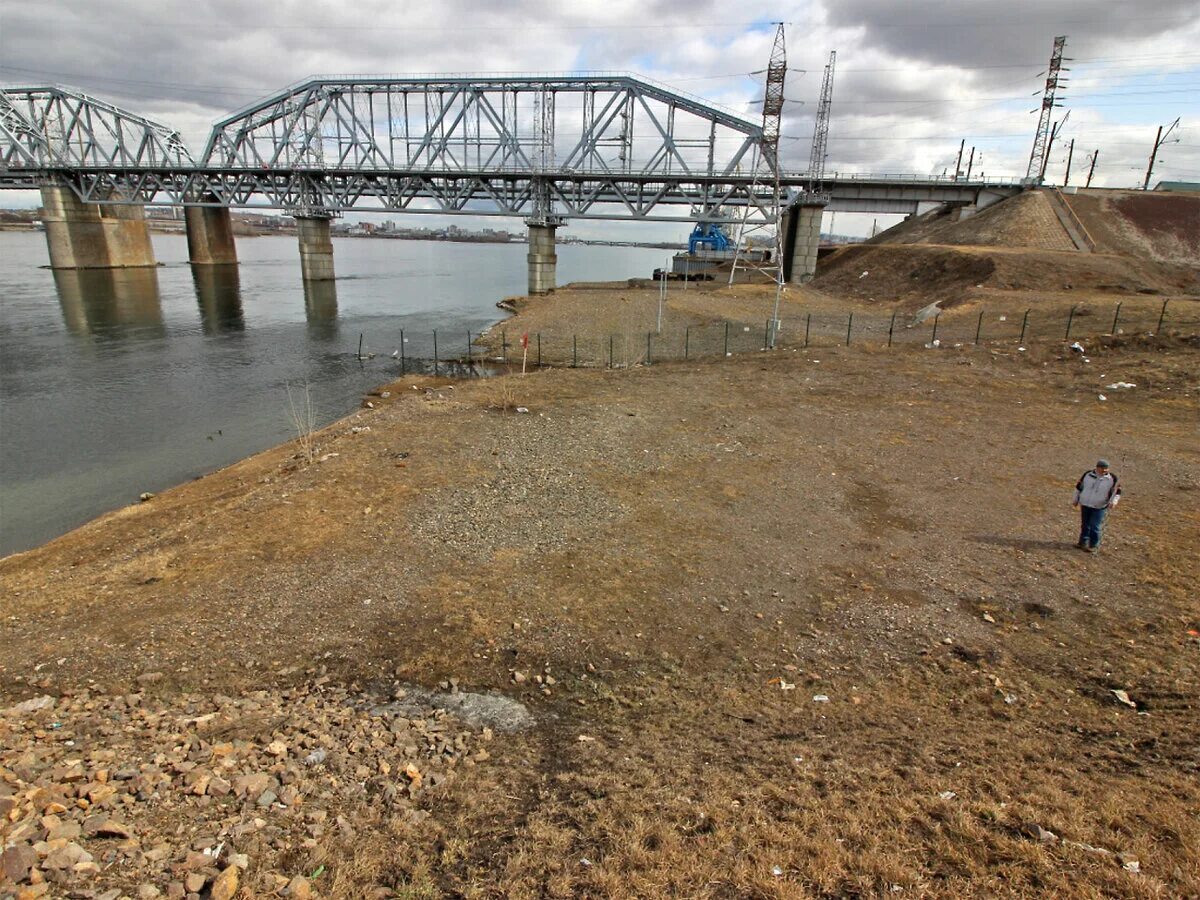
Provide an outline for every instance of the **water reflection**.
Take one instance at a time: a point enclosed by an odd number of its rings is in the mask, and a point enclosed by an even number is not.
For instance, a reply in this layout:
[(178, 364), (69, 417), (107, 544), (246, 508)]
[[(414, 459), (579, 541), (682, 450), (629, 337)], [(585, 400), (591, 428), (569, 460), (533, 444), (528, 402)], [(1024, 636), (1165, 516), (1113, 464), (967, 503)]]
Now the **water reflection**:
[(336, 287), (336, 282), (332, 280), (321, 280), (317, 281), (303, 280), (306, 319), (310, 336), (322, 340), (331, 340), (336, 338), (338, 329), (337, 322), (338, 309)]
[(118, 269), (51, 270), (66, 327), (73, 334), (107, 336), (132, 333), (131, 328), (151, 337), (161, 337), (165, 332), (159, 289), (157, 267), (139, 267)]
[(200, 311), (202, 329), (206, 334), (213, 335), (244, 330), (245, 324), (243, 313), (240, 279), (238, 265), (191, 265), (192, 275)]

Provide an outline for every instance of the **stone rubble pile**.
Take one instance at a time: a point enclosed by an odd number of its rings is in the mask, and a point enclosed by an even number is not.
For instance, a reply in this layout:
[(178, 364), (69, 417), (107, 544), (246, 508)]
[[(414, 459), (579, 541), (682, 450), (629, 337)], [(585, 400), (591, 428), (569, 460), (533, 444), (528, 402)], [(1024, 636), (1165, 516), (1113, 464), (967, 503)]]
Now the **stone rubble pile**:
[[(0, 897), (65, 897), (107, 900), (156, 898), (229, 900), (241, 890), (299, 898), (317, 895), (337, 861), (328, 854), (329, 844), (351, 840), (368, 825), (402, 817), (418, 822), (429, 814), (418, 805), (461, 766), (474, 766), (490, 757), (480, 744), (492, 739), (492, 730), (465, 727), (443, 710), (405, 702), (402, 709), (375, 706), (353, 685), (338, 688), (324, 675), (296, 688), (232, 696), (187, 694), (167, 699), (139, 692), (112, 696), (83, 691), (58, 697), (35, 697), (0, 712)], [(406, 690), (396, 686), (391, 699), (404, 701)]]

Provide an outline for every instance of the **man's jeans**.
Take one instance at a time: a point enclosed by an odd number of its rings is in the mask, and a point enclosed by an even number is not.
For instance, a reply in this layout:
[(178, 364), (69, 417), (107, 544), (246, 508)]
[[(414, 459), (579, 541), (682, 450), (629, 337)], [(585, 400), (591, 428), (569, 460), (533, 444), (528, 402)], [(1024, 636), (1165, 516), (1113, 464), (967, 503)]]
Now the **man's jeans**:
[(1103, 523), (1107, 513), (1107, 508), (1092, 508), (1081, 504), (1081, 530), (1079, 542), (1082, 546), (1098, 547), (1101, 541)]

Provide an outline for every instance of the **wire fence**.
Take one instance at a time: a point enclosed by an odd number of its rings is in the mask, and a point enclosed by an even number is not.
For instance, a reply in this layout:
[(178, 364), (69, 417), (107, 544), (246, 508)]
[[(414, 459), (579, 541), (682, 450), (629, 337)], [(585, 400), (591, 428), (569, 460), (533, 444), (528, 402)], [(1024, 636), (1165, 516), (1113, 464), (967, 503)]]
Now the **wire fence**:
[(523, 363), (527, 368), (566, 367), (619, 369), (667, 362), (729, 357), (774, 349), (868, 345), (878, 347), (924, 346), (930, 348), (1009, 344), (1015, 346), (1053, 342), (1067, 343), (1117, 335), (1200, 334), (1200, 304), (1166, 301), (1155, 305), (1116, 303), (1110, 308), (1078, 307), (1050, 312), (1031, 308), (1015, 313), (984, 310), (971, 314), (933, 315), (919, 322), (900, 314), (810, 312), (775, 322), (719, 320), (701, 324), (666, 325), (660, 330), (598, 334), (593, 331), (571, 333), (521, 332), (502, 326), (481, 334), (440, 331), (400, 334), (400, 348), (394, 355), (401, 373), (424, 373), (463, 377), (491, 374), (503, 367)]

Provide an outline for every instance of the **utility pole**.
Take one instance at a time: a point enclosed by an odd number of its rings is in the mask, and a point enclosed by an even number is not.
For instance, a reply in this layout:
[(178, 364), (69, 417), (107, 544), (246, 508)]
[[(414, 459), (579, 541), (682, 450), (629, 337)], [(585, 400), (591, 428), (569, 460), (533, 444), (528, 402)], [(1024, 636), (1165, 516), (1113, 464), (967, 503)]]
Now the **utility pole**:
[(1050, 123), (1053, 109), (1061, 104), (1056, 103), (1056, 95), (1060, 87), (1066, 84), (1067, 79), (1060, 77), (1066, 40), (1066, 36), (1057, 36), (1054, 41), (1052, 53), (1049, 63), (1038, 125), (1027, 169), (1027, 179), (1041, 179), (1044, 175), (1044, 160), (1046, 153), (1046, 143), (1050, 133)]
[(1042, 161), (1038, 179), (1039, 183), (1044, 181), (1045, 174), (1053, 144), (1057, 137), (1062, 127), (1069, 118), (1070, 113), (1069, 109), (1062, 120), (1055, 123), (1051, 130)]
[(958, 153), (953, 180), (957, 181), (961, 173), (961, 166), (965, 145), (965, 137), (960, 143), (960, 147)]
[(974, 145), (971, 149), (969, 157), (966, 175), (966, 180), (970, 181), (975, 153), (975, 149)]
[(1088, 174), (1085, 185), (1085, 189), (1090, 188), (1099, 152), (1097, 148), (1092, 154)]
[[(1167, 139), (1171, 133), (1180, 123), (1180, 118), (1177, 117), (1167, 128), (1164, 134), (1163, 126), (1159, 126), (1152, 152), (1149, 159), (1149, 163), (1142, 190), (1147, 190), (1156, 160), (1158, 152), (1163, 143), (1168, 142)], [(1179, 139), (1175, 139), (1172, 143), (1177, 143)]]
[(1066, 170), (1063, 183), (1064, 187), (1069, 185), (1069, 181), (1073, 157), (1074, 139), (1071, 139), (1069, 147), (1068, 158), (1066, 166)]

